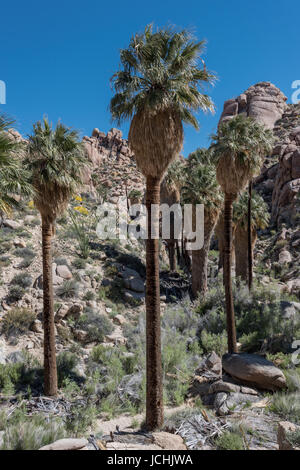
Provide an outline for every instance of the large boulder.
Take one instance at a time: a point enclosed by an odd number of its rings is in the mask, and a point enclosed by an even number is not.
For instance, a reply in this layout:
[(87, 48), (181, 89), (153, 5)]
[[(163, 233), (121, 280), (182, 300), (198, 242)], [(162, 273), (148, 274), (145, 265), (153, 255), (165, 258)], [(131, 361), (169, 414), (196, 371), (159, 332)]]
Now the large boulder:
[(274, 391), (280, 389), (286, 388), (286, 380), (284, 375), (281, 370), (276, 367), (273, 363), (258, 355), (252, 354), (225, 354), (222, 359), (223, 368), (227, 373), (245, 383), (254, 385), (259, 388), (265, 390), (270, 390)]
[(81, 438), (64, 438), (66, 439), (61, 439), (56, 441), (51, 444), (43, 446), (38, 450), (48, 450), (46, 451), (52, 450), (56, 451), (63, 450), (79, 450), (87, 446), (88, 442), (87, 439)]

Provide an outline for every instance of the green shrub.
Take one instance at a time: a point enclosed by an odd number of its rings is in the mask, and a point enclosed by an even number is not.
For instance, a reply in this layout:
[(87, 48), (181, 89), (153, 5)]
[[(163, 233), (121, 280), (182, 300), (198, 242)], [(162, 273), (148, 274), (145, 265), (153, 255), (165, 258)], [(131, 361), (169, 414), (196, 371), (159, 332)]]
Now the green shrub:
[(7, 297), (8, 303), (13, 303), (18, 301), (21, 300), (25, 293), (25, 289), (22, 287), (18, 285), (14, 285), (9, 289)]
[(235, 432), (226, 431), (220, 435), (216, 440), (215, 443), (218, 450), (245, 450), (243, 441), (242, 437), (239, 433)]
[[(273, 353), (282, 352), (287, 352), (294, 339), (300, 336), (300, 320), (296, 318), (283, 319), (281, 302), (288, 299), (284, 295), (280, 295), (280, 291), (276, 285), (264, 286), (256, 284), (250, 294), (246, 285), (234, 286), (234, 304), (236, 320), (237, 335), (238, 339), (242, 344), (243, 351), (252, 352), (256, 352), (262, 349)], [(219, 335), (226, 332), (226, 325), (224, 289), (222, 285), (219, 284), (209, 292), (205, 300), (200, 303), (196, 306), (195, 311), (200, 314), (198, 329), (198, 334), (201, 346), (201, 333), (204, 330), (211, 335)]]
[(91, 301), (95, 299), (95, 293), (92, 291), (87, 291), (83, 298), (83, 300), (87, 301)]
[(1, 450), (37, 450), (42, 447), (66, 436), (66, 432), (63, 424), (61, 420), (52, 418), (50, 420), (46, 420), (44, 415), (38, 415), (26, 416), (21, 420), (7, 426), (3, 437), (3, 442)]
[(76, 437), (81, 435), (85, 433), (87, 429), (92, 427), (97, 416), (97, 408), (93, 405), (80, 405), (82, 406), (74, 405), (71, 410), (71, 414), (68, 414), (66, 421), (66, 428), (67, 432), (75, 436)]
[(62, 285), (59, 286), (56, 290), (57, 295), (63, 298), (74, 298), (78, 297), (79, 289), (79, 285), (77, 281), (70, 279), (72, 280), (65, 280)]
[(300, 447), (300, 429), (297, 430), (293, 432), (288, 432), (286, 436), (287, 439), (290, 444), (294, 447)]
[(54, 261), (56, 264), (57, 265), (64, 265), (68, 266), (68, 262), (66, 258), (62, 257), (56, 257), (54, 260)]
[(277, 414), (282, 418), (287, 421), (291, 421), (300, 424), (300, 391), (296, 392), (288, 393), (281, 392), (275, 393), (272, 398), (272, 402), (270, 406), (270, 411)]
[(35, 390), (35, 393), (41, 393), (43, 381), (43, 370), (37, 359), (25, 352), (23, 352), (23, 357), (22, 362), (4, 364), (0, 364), (0, 393), (7, 395), (12, 395), (20, 392), (27, 393), (29, 389)]
[(15, 275), (11, 282), (11, 284), (19, 285), (20, 286), (24, 288), (30, 287), (32, 284), (32, 277), (27, 273), (20, 273), (16, 275)]
[(67, 351), (62, 351), (57, 357), (57, 368), (58, 382), (58, 386), (61, 387), (66, 379), (68, 379), (76, 377), (76, 375), (74, 371), (75, 367), (78, 362), (78, 359), (75, 354)]
[(10, 310), (4, 315), (2, 323), (2, 333), (8, 336), (15, 334), (22, 334), (28, 332), (29, 328), (36, 317), (35, 313), (28, 309), (24, 308), (15, 308)]
[(103, 342), (105, 336), (112, 333), (114, 329), (112, 323), (106, 315), (99, 314), (92, 309), (86, 308), (84, 314), (80, 318), (77, 323), (80, 328), (88, 332), (88, 337), (87, 337), (90, 342), (96, 341), (100, 343)]
[(72, 262), (72, 266), (73, 266), (77, 269), (85, 269), (87, 263), (86, 259), (79, 258), (75, 258)]

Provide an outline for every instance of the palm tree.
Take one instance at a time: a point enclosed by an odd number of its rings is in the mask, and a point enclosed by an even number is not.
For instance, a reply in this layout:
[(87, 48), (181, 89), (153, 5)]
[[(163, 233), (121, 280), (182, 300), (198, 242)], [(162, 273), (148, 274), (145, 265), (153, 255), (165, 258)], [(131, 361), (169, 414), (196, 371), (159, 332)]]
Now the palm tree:
[[(256, 151), (261, 157), (261, 165), (263, 162), (263, 158), (272, 150), (274, 141), (273, 131), (266, 129), (262, 124), (256, 124), (255, 129), (253, 129), (253, 139), (257, 144)], [(252, 232), (252, 189), (253, 183), (251, 178), (248, 184), (248, 248), (248, 285), (249, 291), (251, 290), (253, 281), (253, 265)]]
[(224, 204), (224, 232), (225, 236), (224, 257), (224, 276), (227, 322), (228, 346), (229, 353), (237, 353), (235, 319), (233, 301), (231, 274), (232, 240), (232, 226), (233, 204), (237, 198), (240, 191), (244, 189), (249, 181), (259, 172), (262, 164), (262, 160), (261, 143), (259, 139), (262, 130), (267, 133), (262, 127), (253, 120), (242, 115), (238, 115), (220, 124), (218, 134), (212, 136), (213, 143), (211, 148), (216, 158), (217, 172), (217, 179), (221, 187), (225, 197)]
[[(165, 177), (161, 182), (160, 191), (160, 201), (162, 204), (166, 204), (170, 207), (175, 204), (180, 204), (180, 193), (176, 185)], [(174, 215), (173, 211), (170, 215), (170, 238), (164, 240), (166, 241), (168, 250), (169, 258), (170, 271), (176, 271), (176, 253), (175, 249), (176, 241), (174, 230)]]
[(182, 189), (182, 198), (184, 203), (193, 204), (193, 209), (198, 204), (204, 204), (204, 246), (200, 249), (194, 249), (192, 252), (192, 294), (195, 299), (198, 294), (205, 295), (207, 288), (207, 274), (208, 256), (212, 234), (217, 222), (222, 202), (220, 188), (216, 179), (216, 170), (209, 151), (206, 149), (198, 149), (189, 155), (186, 170), (186, 179), (185, 184)]
[[(235, 241), (234, 241), (236, 261), (236, 277), (238, 277), (247, 282), (249, 270), (247, 253), (248, 249), (248, 204), (249, 198), (247, 192), (243, 192), (239, 199), (234, 203), (233, 214), (233, 220), (236, 227), (235, 234)], [(268, 224), (270, 216), (268, 211), (268, 207), (261, 196), (257, 193), (253, 193), (252, 198), (251, 236), (251, 254), (252, 256), (257, 238), (257, 229), (264, 229)]]
[(51, 240), (54, 233), (54, 227), (56, 219), (66, 208), (72, 194), (78, 191), (86, 161), (82, 146), (79, 142), (77, 131), (65, 127), (62, 123), (58, 123), (54, 130), (48, 120), (44, 118), (43, 122), (37, 122), (33, 127), (33, 134), (29, 137), (28, 152), (26, 164), (31, 174), (32, 183), (35, 189), (34, 204), (41, 214), (42, 224), (43, 283), (43, 301), (44, 305), (43, 314), (44, 338), (44, 391), (47, 396), (53, 396), (57, 394), (57, 376), (55, 346), (54, 319)]
[(0, 115), (0, 212), (1, 218), (3, 214), (10, 215), (12, 207), (17, 206), (18, 202), (15, 196), (21, 194), (28, 196), (32, 194), (32, 188), (28, 180), (28, 174), (23, 167), (20, 155), (24, 149), (24, 146), (13, 137), (9, 130), (13, 124), (13, 121), (3, 115)]
[(119, 122), (130, 118), (129, 143), (134, 153), (137, 165), (146, 178), (146, 205), (148, 213), (148, 235), (146, 246), (146, 345), (147, 370), (146, 425), (150, 430), (161, 426), (163, 421), (162, 372), (161, 356), (159, 271), (158, 240), (151, 237), (151, 226), (156, 235), (158, 232), (158, 212), (153, 205), (160, 205), (160, 183), (170, 163), (178, 156), (183, 144), (183, 122), (191, 124), (198, 129), (198, 122), (192, 111), (200, 110), (213, 110), (212, 100), (199, 90), (199, 86), (213, 81), (214, 76), (204, 68), (199, 68), (197, 63), (204, 46), (204, 41), (195, 42), (187, 31), (176, 32), (171, 29), (161, 29), (154, 32), (152, 25), (148, 25), (142, 34), (137, 34), (131, 39), (128, 49), (120, 50), (121, 68), (111, 79), (116, 93), (111, 101), (110, 107), (113, 118)]

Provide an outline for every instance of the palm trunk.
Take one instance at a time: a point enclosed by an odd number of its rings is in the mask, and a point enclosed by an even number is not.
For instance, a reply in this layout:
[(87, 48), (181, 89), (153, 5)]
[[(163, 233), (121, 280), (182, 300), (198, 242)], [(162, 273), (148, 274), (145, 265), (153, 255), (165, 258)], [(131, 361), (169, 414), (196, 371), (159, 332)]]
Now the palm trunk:
[(226, 308), (227, 324), (228, 346), (228, 353), (237, 353), (236, 335), (235, 318), (234, 311), (232, 287), (231, 271), (232, 235), (232, 225), (233, 207), (234, 195), (229, 193), (225, 193), (224, 222), (225, 243), (224, 250), (224, 280), (225, 290)]
[(207, 214), (206, 213), (204, 223), (204, 242), (203, 247), (199, 250), (192, 250), (192, 294), (195, 299), (199, 293), (204, 296), (207, 291), (207, 281), (208, 275), (207, 271), (208, 267), (208, 257), (210, 246), (211, 239), (213, 231), (215, 227), (217, 219), (217, 215)]
[(248, 285), (249, 291), (251, 290), (253, 282), (253, 261), (252, 240), (252, 228), (251, 230), (252, 222), (252, 180), (250, 180), (248, 189), (249, 193), (248, 200)]
[(55, 340), (54, 313), (53, 298), (52, 265), (51, 240), (53, 231), (52, 224), (43, 219), (42, 220), (42, 241), (43, 263), (43, 302), (44, 306), (43, 315), (44, 339), (44, 392), (46, 396), (53, 396), (57, 395), (57, 368), (56, 363)]
[(169, 240), (168, 244), (169, 252), (169, 257), (170, 271), (176, 271), (176, 257), (175, 244), (175, 240)]
[[(240, 277), (243, 281), (247, 282), (249, 278), (248, 276), (249, 272), (248, 265), (248, 258), (247, 254), (249, 249), (248, 242), (249, 244), (248, 230), (242, 226), (238, 226), (235, 235), (235, 244), (236, 266), (236, 277)], [(252, 228), (251, 239), (251, 251), (252, 255), (255, 246), (256, 240), (256, 230)]]
[(176, 260), (175, 243), (174, 224), (175, 223), (174, 218), (174, 214), (173, 211), (170, 215), (170, 239), (168, 240), (169, 256), (170, 271), (172, 271), (172, 272), (176, 270)]
[(147, 383), (146, 402), (146, 426), (150, 431), (161, 427), (163, 423), (163, 403), (162, 380), (161, 338), (160, 305), (159, 263), (159, 240), (151, 237), (151, 226), (157, 227), (159, 222), (158, 212), (151, 215), (151, 208), (152, 204), (159, 204), (160, 200), (160, 179), (147, 176), (146, 199), (146, 204), (148, 216), (148, 225), (147, 229), (148, 236), (146, 244), (146, 379)]

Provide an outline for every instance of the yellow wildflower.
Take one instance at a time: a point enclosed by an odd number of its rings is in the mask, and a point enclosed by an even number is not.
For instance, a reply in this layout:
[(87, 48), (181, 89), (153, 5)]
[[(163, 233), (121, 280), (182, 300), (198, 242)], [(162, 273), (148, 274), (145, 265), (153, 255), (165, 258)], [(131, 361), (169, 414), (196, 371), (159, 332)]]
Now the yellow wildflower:
[(84, 215), (88, 215), (89, 213), (88, 209), (82, 206), (78, 206), (74, 207), (74, 209), (75, 210), (80, 213)]
[(81, 202), (82, 202), (82, 197), (80, 195), (76, 195), (75, 198), (76, 201)]
[(34, 201), (32, 200), (28, 202), (28, 207), (31, 209), (35, 208), (34, 207)]

